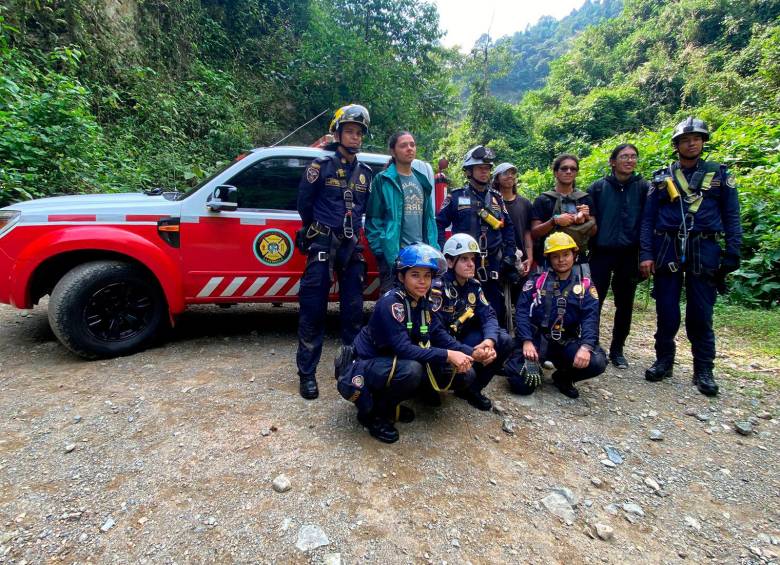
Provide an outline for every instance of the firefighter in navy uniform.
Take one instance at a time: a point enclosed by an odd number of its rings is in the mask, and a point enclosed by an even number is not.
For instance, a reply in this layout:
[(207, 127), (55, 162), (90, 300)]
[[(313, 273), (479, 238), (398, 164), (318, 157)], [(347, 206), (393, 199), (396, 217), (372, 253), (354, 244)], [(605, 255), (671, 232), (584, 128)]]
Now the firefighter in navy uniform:
[(386, 443), (396, 442), (399, 435), (392, 421), (412, 422), (415, 412), (399, 403), (413, 396), (421, 386), (442, 390), (465, 388), (474, 380), (472, 348), (458, 342), (446, 332), (433, 312), (429, 294), (434, 275), (444, 272), (446, 264), (441, 252), (426, 244), (413, 244), (402, 249), (395, 264), (397, 282), (395, 287), (384, 294), (377, 302), (369, 322), (359, 333), (352, 346), (342, 347), (335, 361), (338, 392), (346, 399), (355, 403), (358, 410), (358, 419), (368, 430), (371, 435)]
[(477, 278), (481, 283), (488, 301), (495, 311), (500, 324), (506, 320), (501, 276), (513, 284), (520, 282), (520, 275), (516, 267), (516, 245), (513, 225), (500, 192), (490, 187), (492, 163), (495, 157), (492, 149), (479, 145), (466, 152), (462, 166), (468, 181), (464, 187), (454, 190), (446, 197), (436, 218), (438, 229), (438, 240), (440, 247), (444, 245), (446, 228), (451, 225), (453, 233), (466, 233), (478, 242), (480, 253), (476, 271)]
[(505, 369), (512, 391), (522, 395), (532, 394), (541, 382), (540, 362), (551, 360), (557, 369), (552, 375), (553, 381), (561, 393), (575, 399), (580, 395), (573, 383), (600, 375), (605, 371), (607, 362), (605, 351), (598, 345), (599, 325), (599, 303), (597, 290), (583, 274), (581, 266), (575, 264), (577, 245), (568, 233), (556, 232), (545, 238), (544, 253), (551, 268), (526, 281), (516, 306), (515, 331), (516, 350), (506, 364)]
[(475, 370), (476, 377), (471, 386), (455, 393), (480, 410), (489, 410), (493, 404), (482, 392), (505, 362), (512, 349), (513, 341), (507, 332), (499, 327), (495, 312), (487, 300), (480, 284), (474, 277), (479, 254), (478, 242), (469, 235), (461, 233), (451, 236), (444, 245), (443, 251), (447, 260), (448, 270), (435, 284), (430, 294), (434, 310), (444, 326), (458, 341), (474, 348)]
[(298, 333), (299, 343), (296, 357), (301, 396), (307, 399), (317, 398), (318, 390), (315, 376), (322, 349), (329, 290), (335, 274), (339, 284), (341, 337), (344, 344), (351, 344), (361, 327), (362, 320), (365, 261), (358, 239), (369, 194), (372, 175), (371, 169), (356, 158), (370, 123), (369, 113), (362, 105), (348, 105), (337, 110), (329, 127), (336, 141), (327, 148), (335, 151), (332, 155), (316, 159), (307, 168), (299, 185), (297, 205), (303, 226), (296, 236), (296, 244), (308, 257), (299, 292), (300, 313)]
[[(686, 295), (686, 332), (692, 347), (694, 366), (693, 382), (702, 394), (712, 397), (719, 392), (713, 373), (715, 346), (712, 318), (717, 290), (725, 291), (725, 275), (739, 268), (742, 233), (738, 198), (734, 180), (723, 165), (701, 159), (704, 143), (711, 137), (706, 122), (689, 116), (676, 126), (672, 136), (672, 142), (678, 155), (678, 161), (654, 173), (643, 214), (640, 241), (640, 271), (645, 278), (654, 275), (653, 295), (656, 301), (657, 329), (655, 336), (656, 361), (645, 373), (646, 380), (655, 382), (671, 377), (675, 354), (674, 340), (680, 325), (680, 298), (684, 284)], [(725, 244), (722, 250), (720, 242), (723, 238)]]

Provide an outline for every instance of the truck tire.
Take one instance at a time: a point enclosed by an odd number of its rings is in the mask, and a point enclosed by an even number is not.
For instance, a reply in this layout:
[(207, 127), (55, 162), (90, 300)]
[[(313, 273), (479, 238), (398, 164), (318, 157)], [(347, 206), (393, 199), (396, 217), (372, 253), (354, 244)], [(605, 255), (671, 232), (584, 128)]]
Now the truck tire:
[(165, 317), (166, 302), (157, 282), (139, 267), (120, 261), (105, 260), (85, 263), (75, 267), (59, 280), (51, 295), (48, 310), (48, 315), (51, 328), (62, 344), (75, 354), (87, 359), (107, 358), (125, 355), (141, 350), (155, 337)]

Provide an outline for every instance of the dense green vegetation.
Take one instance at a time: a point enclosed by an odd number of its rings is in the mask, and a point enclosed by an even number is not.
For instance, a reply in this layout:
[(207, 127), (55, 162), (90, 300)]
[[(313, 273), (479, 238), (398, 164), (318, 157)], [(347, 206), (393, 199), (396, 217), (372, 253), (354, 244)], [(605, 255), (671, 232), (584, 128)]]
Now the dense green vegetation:
[[(370, 149), (381, 149), (388, 134), (399, 127), (413, 130), (427, 159), (447, 155), (454, 162), (475, 143), (490, 143), (503, 161), (512, 161), (521, 169), (523, 189), (530, 197), (552, 185), (548, 167), (555, 154), (566, 150), (583, 156), (581, 186), (604, 174), (609, 149), (620, 141), (635, 141), (641, 150), (640, 170), (645, 174), (674, 158), (668, 140), (672, 125), (690, 113), (706, 118), (715, 132), (709, 145), (710, 157), (728, 164), (739, 181), (745, 239), (743, 268), (736, 274), (732, 299), (755, 304), (777, 304), (780, 293), (780, 0), (627, 0), (616, 18), (617, 0), (592, 1), (559, 23), (546, 19), (511, 38), (481, 43), (468, 57), (441, 47), (437, 12), (431, 3), (394, 0), (140, 0), (117, 3), (106, 0), (7, 0), (0, 11), (0, 203), (60, 193), (137, 189), (151, 186), (184, 187), (244, 149), (274, 142), (319, 113), (326, 112), (287, 142), (308, 144), (325, 132), (331, 111), (346, 102), (363, 102), (372, 111), (373, 135), (366, 141)], [(455, 78), (469, 81), (466, 100)]]

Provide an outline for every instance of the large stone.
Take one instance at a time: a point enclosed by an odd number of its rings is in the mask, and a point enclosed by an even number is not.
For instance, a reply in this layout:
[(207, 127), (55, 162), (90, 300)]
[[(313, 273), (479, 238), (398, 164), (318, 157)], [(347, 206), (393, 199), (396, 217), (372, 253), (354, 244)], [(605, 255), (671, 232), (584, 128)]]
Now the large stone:
[(739, 434), (747, 436), (753, 433), (753, 427), (749, 421), (739, 421), (735, 423), (735, 429)]
[(623, 458), (617, 449), (613, 446), (605, 446), (604, 450), (609, 460), (615, 464), (619, 465), (623, 463)]
[(632, 503), (624, 503), (623, 506), (623, 510), (629, 514), (632, 514), (637, 516), (644, 517), (645, 514), (642, 508), (638, 504)]
[(566, 497), (558, 492), (553, 492), (541, 500), (542, 503), (548, 511), (562, 520), (568, 525), (574, 524), (575, 514), (574, 510)]
[(596, 532), (599, 538), (605, 541), (610, 541), (614, 536), (614, 532), (613, 528), (604, 524), (598, 523), (595, 524)]
[(296, 544), (296, 548), (302, 552), (306, 552), (330, 544), (330, 541), (323, 530), (318, 526), (310, 524), (305, 524), (299, 530)]
[(272, 486), (275, 492), (282, 493), (289, 491), (291, 488), (291, 482), (287, 476), (282, 474), (273, 479)]

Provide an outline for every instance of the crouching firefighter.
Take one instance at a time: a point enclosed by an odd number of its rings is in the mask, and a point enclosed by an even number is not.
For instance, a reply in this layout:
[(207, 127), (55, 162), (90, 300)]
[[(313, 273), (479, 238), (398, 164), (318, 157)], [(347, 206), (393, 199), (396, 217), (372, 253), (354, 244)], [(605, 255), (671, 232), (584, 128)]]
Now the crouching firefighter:
[(400, 437), (393, 421), (410, 422), (414, 419), (414, 412), (400, 402), (414, 395), (423, 383), (437, 391), (455, 387), (466, 388), (473, 380), (471, 347), (458, 342), (446, 332), (433, 312), (429, 294), (433, 277), (443, 272), (446, 267), (444, 258), (439, 251), (425, 244), (414, 244), (402, 249), (395, 264), (397, 284), (377, 301), (369, 322), (356, 337), (353, 347), (342, 347), (335, 361), (338, 392), (346, 399), (356, 404), (359, 421), (378, 440), (388, 443), (396, 442)]
[(597, 376), (605, 371), (607, 362), (606, 354), (598, 344), (599, 318), (599, 303), (597, 291), (588, 278), (583, 276), (579, 266), (574, 265), (578, 248), (571, 236), (562, 232), (555, 232), (544, 241), (544, 254), (551, 267), (525, 283), (516, 307), (516, 351), (505, 365), (511, 391), (523, 395), (532, 394), (541, 382), (540, 363), (550, 360), (557, 369), (552, 375), (553, 381), (561, 393), (575, 399), (580, 395), (573, 383)]
[(453, 191), (446, 197), (436, 218), (438, 230), (438, 242), (441, 248), (445, 242), (445, 229), (451, 225), (453, 234), (467, 233), (478, 242), (480, 252), (476, 268), (476, 278), (480, 281), (488, 301), (495, 311), (500, 324), (505, 324), (506, 317), (502, 277), (514, 284), (521, 280), (516, 265), (516, 245), (513, 224), (499, 190), (489, 187), (492, 165), (495, 156), (492, 150), (480, 144), (466, 153), (462, 166), (468, 181), (464, 187)]
[[(640, 238), (640, 272), (646, 278), (653, 275), (657, 317), (655, 340), (656, 361), (645, 373), (646, 380), (656, 382), (671, 377), (675, 354), (675, 338), (681, 322), (680, 301), (683, 285), (686, 293), (686, 332), (692, 348), (694, 368), (693, 383), (703, 395), (714, 396), (719, 392), (713, 373), (715, 353), (715, 338), (712, 325), (713, 311), (717, 291), (726, 292), (725, 279), (727, 274), (739, 268), (742, 233), (738, 197), (733, 176), (729, 174), (725, 166), (701, 159), (704, 144), (710, 136), (706, 123), (690, 116), (676, 126), (671, 139), (679, 158), (668, 167), (655, 171), (643, 214)], [(721, 238), (725, 244), (722, 251)]]
[(495, 312), (486, 298), (479, 281), (474, 278), (479, 254), (478, 243), (470, 235), (461, 233), (451, 236), (444, 245), (444, 253), (449, 270), (434, 285), (431, 295), (434, 310), (444, 326), (455, 339), (473, 348), (474, 370), (476, 377), (470, 387), (454, 393), (480, 410), (489, 410), (493, 404), (482, 392), (507, 359), (514, 343), (507, 332), (499, 327)]
[(327, 147), (335, 153), (314, 160), (306, 170), (299, 184), (297, 206), (303, 226), (296, 235), (296, 246), (309, 257), (300, 284), (299, 296), (300, 310), (296, 359), (302, 398), (313, 399), (318, 397), (318, 388), (315, 376), (322, 349), (329, 290), (335, 275), (339, 284), (341, 337), (344, 344), (351, 344), (360, 329), (362, 320), (365, 261), (358, 239), (369, 194), (372, 173), (370, 168), (356, 159), (370, 122), (368, 111), (361, 105), (348, 105), (337, 110), (329, 128), (337, 140)]

